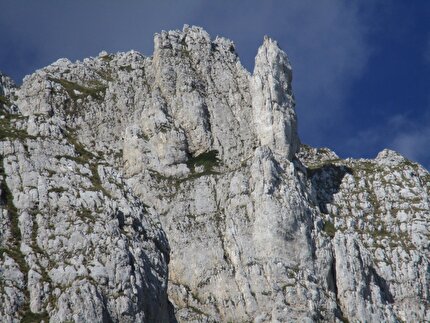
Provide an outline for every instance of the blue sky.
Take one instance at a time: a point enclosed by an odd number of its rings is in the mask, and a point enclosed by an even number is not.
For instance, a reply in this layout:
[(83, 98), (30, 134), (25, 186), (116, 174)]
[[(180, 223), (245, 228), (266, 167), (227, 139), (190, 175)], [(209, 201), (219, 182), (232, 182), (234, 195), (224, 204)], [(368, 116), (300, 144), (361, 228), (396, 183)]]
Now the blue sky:
[(289, 56), (293, 67), (293, 87), (296, 98), (300, 137), (304, 143), (319, 147), (327, 146), (343, 157), (359, 157), (372, 158), (386, 146), (430, 168), (430, 1), (424, 0), (405, 1), (395, 0), (350, 1), (338, 0), (315, 1), (311, 0), (237, 0), (233, 1), (177, 0), (138, 1), (64, 0), (12, 1), (0, 0), (0, 70), (10, 75), (19, 83), (24, 76), (62, 57), (74, 60), (96, 55), (102, 50), (113, 52), (134, 49), (151, 56), (153, 45), (153, 34), (162, 30), (179, 29), (185, 24), (203, 26), (214, 38), (217, 34), (234, 40), (241, 60), (245, 67), (252, 71), (256, 51), (266, 33), (277, 41)]

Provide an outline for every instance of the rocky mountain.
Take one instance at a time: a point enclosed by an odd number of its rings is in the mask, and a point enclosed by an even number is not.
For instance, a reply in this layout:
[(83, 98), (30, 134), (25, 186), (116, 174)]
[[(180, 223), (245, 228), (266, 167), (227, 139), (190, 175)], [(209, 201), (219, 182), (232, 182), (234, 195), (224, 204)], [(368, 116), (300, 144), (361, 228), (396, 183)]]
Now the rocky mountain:
[(170, 31), (155, 35), (153, 56), (147, 58), (135, 51), (113, 54), (103, 52), (97, 57), (73, 63), (66, 59), (61, 59), (25, 78), (19, 88), (6, 76), (0, 75), (0, 316), (3, 322), (214, 322), (407, 322), (430, 321), (430, 276), (429, 253), (430, 215), (430, 175), (424, 168), (393, 151), (384, 150), (373, 160), (341, 159), (329, 149), (316, 149), (299, 143), (292, 86), (292, 70), (286, 55), (272, 39), (265, 38), (255, 59), (255, 68), (252, 75), (241, 65), (232, 42), (220, 37), (213, 39), (202, 28), (185, 26), (182, 31)]

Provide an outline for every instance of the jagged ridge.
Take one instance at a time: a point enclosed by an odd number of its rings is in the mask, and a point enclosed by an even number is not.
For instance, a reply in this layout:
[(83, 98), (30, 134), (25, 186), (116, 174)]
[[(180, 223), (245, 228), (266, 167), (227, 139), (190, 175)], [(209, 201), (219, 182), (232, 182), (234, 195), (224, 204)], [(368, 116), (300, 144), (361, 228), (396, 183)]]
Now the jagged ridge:
[(155, 36), (153, 57), (145, 57), (135, 51), (113, 54), (102, 53), (97, 57), (74, 63), (61, 59), (25, 78), (22, 86), (17, 89), (7, 77), (1, 77), (1, 198), (1, 315), (6, 321), (40, 319), (55, 321), (178, 321), (182, 322), (251, 321), (422, 321), (429, 320), (428, 301), (429, 174), (422, 167), (389, 150), (381, 152), (375, 160), (342, 160), (327, 149), (315, 149), (299, 144), (288, 58), (272, 39), (266, 37), (258, 52), (252, 76), (241, 66), (232, 42), (223, 38), (212, 40), (202, 28), (185, 26), (182, 31), (163, 32)]

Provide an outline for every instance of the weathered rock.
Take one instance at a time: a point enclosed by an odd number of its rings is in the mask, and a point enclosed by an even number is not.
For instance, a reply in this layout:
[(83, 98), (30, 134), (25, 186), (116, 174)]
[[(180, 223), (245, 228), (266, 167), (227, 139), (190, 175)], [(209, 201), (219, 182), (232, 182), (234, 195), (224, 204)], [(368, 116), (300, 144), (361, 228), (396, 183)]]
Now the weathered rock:
[(0, 72), (0, 111), (4, 111), (10, 113), (17, 113), (17, 106), (13, 104), (12, 105), (12, 100), (16, 99), (15, 98), (16, 85), (11, 78), (7, 76)]
[(292, 79), (292, 71), (287, 56), (278, 46), (276, 42), (265, 36), (263, 45), (259, 48), (257, 56), (255, 60), (255, 66), (251, 84), (251, 91), (254, 121), (256, 126), (255, 130), (259, 139), (261, 145), (268, 145), (274, 153), (281, 157), (285, 156), (291, 161), (299, 147), (299, 141), (297, 133), (296, 117), (294, 109), (294, 102), (291, 85)]
[(341, 160), (336, 154), (325, 148), (316, 149), (300, 144), (293, 98), (291, 68), (286, 55), (271, 38), (265, 38), (258, 52), (254, 71), (252, 75), (241, 66), (232, 42), (223, 38), (212, 39), (202, 28), (185, 26), (182, 31), (169, 31), (155, 35), (154, 56), (145, 57), (135, 51), (113, 54), (103, 52), (97, 57), (74, 63), (61, 59), (27, 77), (18, 90), (2, 75), (1, 162), (1, 259), (0, 314), (6, 322), (35, 318), (53, 322), (76, 321), (208, 322), (251, 321), (258, 322), (369, 321), (429, 321), (429, 245), (430, 175), (425, 169), (392, 151), (385, 150), (374, 160)]
[[(37, 137), (30, 136), (24, 131), (10, 133), (0, 142), (1, 170), (1, 232), (0, 239), (2, 255), (0, 266), (2, 274), (0, 315), (3, 322), (13, 322), (21, 318), (29, 320), (38, 318), (55, 322), (72, 321), (99, 322), (111, 320), (124, 322), (168, 320), (167, 281), (169, 246), (155, 214), (130, 192), (120, 174), (111, 167), (103, 163), (76, 142), (71, 131), (58, 132), (55, 125), (44, 124), (44, 117), (30, 118), (19, 117), (23, 127), (31, 123)], [(48, 137), (39, 134), (57, 134)], [(52, 131), (44, 132), (49, 127)]]

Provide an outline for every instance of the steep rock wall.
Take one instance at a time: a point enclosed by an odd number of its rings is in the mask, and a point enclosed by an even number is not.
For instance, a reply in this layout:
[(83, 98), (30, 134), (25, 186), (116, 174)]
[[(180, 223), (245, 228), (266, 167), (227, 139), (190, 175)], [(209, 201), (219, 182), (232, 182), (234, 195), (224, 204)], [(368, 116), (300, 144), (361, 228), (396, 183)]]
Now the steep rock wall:
[(0, 311), (7, 321), (34, 315), (52, 321), (177, 321), (182, 322), (253, 321), (257, 322), (322, 321), (429, 321), (429, 173), (421, 167), (388, 150), (381, 152), (375, 160), (341, 160), (332, 151), (300, 145), (292, 89), (292, 71), (286, 55), (271, 38), (265, 38), (258, 52), (253, 75), (242, 67), (231, 41), (218, 37), (213, 40), (202, 28), (185, 26), (182, 31), (169, 31), (155, 35), (153, 56), (145, 57), (134, 51), (112, 55), (104, 52), (97, 57), (74, 63), (61, 59), (25, 78), (19, 90), (2, 76), (1, 187), (2, 304)]

